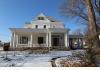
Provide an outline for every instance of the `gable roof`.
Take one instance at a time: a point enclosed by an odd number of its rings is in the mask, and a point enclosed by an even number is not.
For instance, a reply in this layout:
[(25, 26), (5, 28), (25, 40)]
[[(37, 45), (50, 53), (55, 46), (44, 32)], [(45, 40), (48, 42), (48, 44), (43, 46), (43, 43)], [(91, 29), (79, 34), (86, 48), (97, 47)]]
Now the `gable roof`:
[(39, 17), (43, 17), (51, 22), (60, 22), (58, 20), (53, 17), (49, 16), (46, 16), (42, 13), (41, 13), (35, 18), (37, 19)]

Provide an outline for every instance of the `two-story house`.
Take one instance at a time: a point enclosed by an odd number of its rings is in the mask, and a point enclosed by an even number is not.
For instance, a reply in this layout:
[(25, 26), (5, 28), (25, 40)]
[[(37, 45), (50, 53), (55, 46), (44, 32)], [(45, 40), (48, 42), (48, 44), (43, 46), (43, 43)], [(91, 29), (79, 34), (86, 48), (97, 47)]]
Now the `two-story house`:
[(30, 22), (26, 24), (25, 25), (23, 28), (10, 28), (10, 29), (12, 33), (11, 39), (10, 46), (11, 49), (18, 48), (24, 48), (22, 47), (26, 48), (24, 47), (28, 48), (27, 47), (31, 48), (32, 46), (32, 48), (37, 47), (45, 47), (52, 48), (56, 47), (54, 48), (60, 48), (58, 47), (63, 48), (68, 48), (69, 46), (69, 34), (68, 36), (69, 29), (66, 29), (63, 24), (63, 23), (59, 21), (54, 19), (55, 18), (45, 16), (45, 15), (41, 13), (41, 14), (38, 15), (35, 19)]

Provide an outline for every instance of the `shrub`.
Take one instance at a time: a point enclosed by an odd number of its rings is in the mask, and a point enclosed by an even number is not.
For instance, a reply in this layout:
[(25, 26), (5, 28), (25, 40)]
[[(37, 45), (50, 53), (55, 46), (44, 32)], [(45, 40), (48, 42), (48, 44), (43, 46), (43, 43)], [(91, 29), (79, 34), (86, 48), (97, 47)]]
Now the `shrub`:
[(4, 43), (3, 50), (5, 51), (9, 51), (10, 45), (10, 43)]

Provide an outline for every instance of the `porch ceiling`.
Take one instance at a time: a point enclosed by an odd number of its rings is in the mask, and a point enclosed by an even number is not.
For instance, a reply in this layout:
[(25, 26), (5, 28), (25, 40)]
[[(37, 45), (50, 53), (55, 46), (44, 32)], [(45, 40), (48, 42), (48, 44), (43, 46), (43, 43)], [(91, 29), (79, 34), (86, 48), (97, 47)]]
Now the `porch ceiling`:
[(23, 32), (32, 33), (30, 32), (39, 33), (46, 33), (47, 31), (47, 29), (33, 29), (21, 28), (11, 28), (9, 29), (13, 32)]

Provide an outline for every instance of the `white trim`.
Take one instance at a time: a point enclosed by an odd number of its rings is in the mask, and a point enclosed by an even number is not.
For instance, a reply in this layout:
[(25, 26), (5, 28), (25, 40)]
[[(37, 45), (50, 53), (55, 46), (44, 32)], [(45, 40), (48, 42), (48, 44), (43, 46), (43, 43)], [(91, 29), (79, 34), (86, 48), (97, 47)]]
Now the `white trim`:
[(32, 45), (33, 41), (33, 35), (31, 33), (30, 38), (30, 47), (34, 46)]
[(48, 33), (46, 33), (46, 44), (48, 48), (49, 46), (48, 47), (49, 42), (48, 44), (49, 37), (48, 39)]
[(13, 45), (13, 32), (11, 35), (10, 46), (12, 49)]
[(67, 44), (67, 31), (64, 36), (65, 42), (64, 40), (65, 46), (65, 47), (69, 46)]
[(13, 36), (13, 50), (15, 47), (15, 36), (16, 36), (14, 31)]
[(17, 46), (18, 44), (18, 35), (16, 35), (16, 47), (19, 47)]
[(51, 32), (49, 32), (49, 47), (51, 47)]

